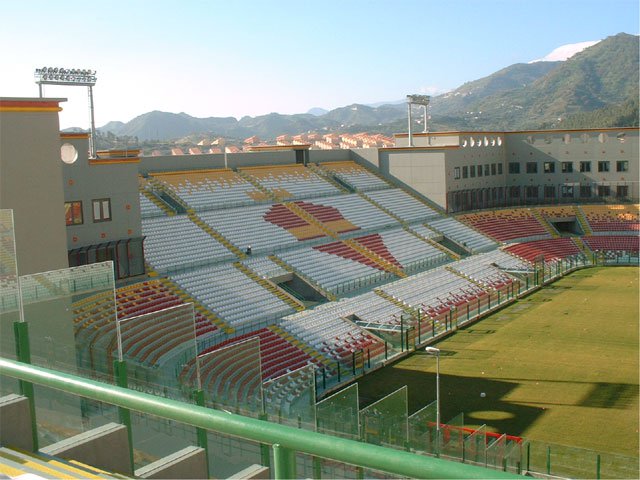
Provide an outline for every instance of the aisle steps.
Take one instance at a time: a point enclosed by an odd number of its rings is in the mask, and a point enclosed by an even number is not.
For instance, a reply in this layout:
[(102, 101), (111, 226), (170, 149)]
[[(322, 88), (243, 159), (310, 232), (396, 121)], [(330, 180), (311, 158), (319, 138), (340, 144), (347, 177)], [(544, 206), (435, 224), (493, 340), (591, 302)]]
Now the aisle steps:
[(297, 311), (301, 311), (305, 309), (305, 306), (294, 297), (280, 289), (272, 282), (266, 279), (261, 277), (251, 269), (245, 265), (239, 262), (235, 262), (233, 266), (257, 283), (285, 302)]
[(191, 220), (194, 223), (203, 230), (215, 239), (238, 257), (241, 259), (245, 259), (247, 257), (246, 253), (242, 251), (237, 247), (231, 243), (228, 239), (213, 229), (207, 224), (193, 211), (189, 211), (188, 216)]

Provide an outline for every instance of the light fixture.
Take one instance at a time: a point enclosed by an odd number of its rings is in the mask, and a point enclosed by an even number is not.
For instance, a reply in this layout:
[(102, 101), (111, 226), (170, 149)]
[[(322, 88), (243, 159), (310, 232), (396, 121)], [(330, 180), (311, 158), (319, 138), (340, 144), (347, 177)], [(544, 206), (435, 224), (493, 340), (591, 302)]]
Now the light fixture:
[(83, 69), (68, 69), (61, 67), (43, 67), (41, 68), (36, 68), (34, 75), (36, 84), (38, 84), (40, 99), (43, 96), (42, 85), (56, 85), (79, 86), (84, 86), (88, 87), (89, 93), (89, 100), (91, 123), (90, 150), (92, 159), (96, 157), (96, 150), (95, 141), (96, 133), (95, 124), (92, 87), (96, 84), (97, 78), (95, 70)]

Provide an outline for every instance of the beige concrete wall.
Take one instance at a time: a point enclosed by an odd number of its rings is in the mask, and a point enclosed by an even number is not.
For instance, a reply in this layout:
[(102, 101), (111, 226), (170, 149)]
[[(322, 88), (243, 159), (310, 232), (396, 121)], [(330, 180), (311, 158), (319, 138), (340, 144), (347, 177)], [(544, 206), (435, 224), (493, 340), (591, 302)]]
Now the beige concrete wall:
[(0, 209), (14, 209), (15, 232), (19, 274), (28, 274), (68, 267), (66, 243), (62, 165), (60, 154), (59, 122), (57, 111), (41, 107), (43, 111), (21, 110), (11, 110), (10, 107), (27, 102), (44, 105), (65, 100), (55, 99), (17, 99), (2, 98), (0, 112)]
[(427, 197), (444, 208), (446, 203), (446, 194), (445, 149), (428, 149), (416, 148), (414, 149), (380, 149), (379, 153), (380, 171), (383, 175), (388, 175), (407, 185), (419, 193)]
[[(453, 191), (470, 189), (491, 188), (505, 185), (506, 177), (506, 168), (504, 156), (504, 145), (500, 146), (496, 145), (473, 147), (468, 146), (455, 149), (447, 149), (445, 154), (446, 164), (446, 191)], [(475, 176), (471, 178), (471, 166), (475, 167)], [(460, 178), (456, 178), (456, 169), (459, 169)], [(485, 175), (487, 165), (489, 165), (489, 175)], [(478, 170), (482, 168), (483, 174), (479, 177)], [(499, 164), (502, 165), (502, 173), (499, 174), (500, 169)], [(464, 178), (465, 168), (466, 167), (467, 178)], [(495, 167), (495, 175), (493, 172)]]
[[(138, 163), (91, 164), (88, 157), (88, 140), (63, 138), (59, 142), (73, 144), (78, 152), (78, 158), (74, 164), (63, 164), (64, 189), (65, 202), (82, 201), (83, 213), (83, 225), (66, 226), (68, 249), (131, 238), (139, 238), (142, 234), (137, 173)], [(111, 221), (93, 222), (92, 200), (106, 198), (111, 200)]]
[[(507, 163), (512, 162), (520, 163), (520, 174), (508, 176), (508, 185), (583, 183), (608, 182), (636, 182), (635, 196), (638, 196), (637, 183), (640, 179), (638, 143), (638, 128), (621, 128), (563, 131), (538, 131), (509, 133), (506, 137), (505, 159)], [(629, 168), (628, 172), (616, 172), (617, 161), (629, 161)], [(610, 161), (610, 172), (598, 172), (598, 161)], [(538, 174), (526, 174), (526, 162), (536, 162)], [(582, 161), (591, 163), (591, 172), (580, 172), (580, 165)], [(573, 169), (572, 173), (562, 172), (562, 162), (571, 162)], [(544, 173), (544, 162), (555, 164), (553, 173)]]
[(129, 441), (126, 426), (118, 424), (109, 423), (99, 427), (82, 433), (45, 447), (40, 452), (70, 460), (75, 460), (103, 470), (129, 475), (134, 474), (129, 453)]
[[(417, 132), (412, 132), (413, 147), (433, 147), (454, 146), (458, 146), (461, 141), (460, 139), (462, 134), (459, 132), (431, 132), (427, 133)], [(397, 134), (395, 137), (397, 147), (409, 147), (409, 141), (408, 134), (404, 133), (402, 134)]]

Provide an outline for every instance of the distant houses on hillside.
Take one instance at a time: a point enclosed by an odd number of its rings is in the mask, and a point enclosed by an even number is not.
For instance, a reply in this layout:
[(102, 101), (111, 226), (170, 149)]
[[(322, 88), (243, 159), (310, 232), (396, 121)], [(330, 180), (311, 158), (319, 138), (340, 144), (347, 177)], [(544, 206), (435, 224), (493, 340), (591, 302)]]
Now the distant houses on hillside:
[[(395, 139), (379, 134), (372, 134), (365, 132), (352, 134), (328, 133), (330, 134), (309, 133), (294, 135), (285, 134), (277, 136), (274, 143), (265, 142), (255, 135), (243, 140), (241, 144), (235, 145), (220, 137), (213, 139), (203, 138), (191, 146), (182, 143), (178, 146), (171, 147), (168, 153), (172, 155), (194, 155), (224, 153), (237, 153), (249, 151), (255, 147), (275, 145), (281, 146), (292, 145), (311, 145), (310, 149), (321, 150), (364, 148), (391, 147), (395, 145)], [(164, 154), (161, 150), (155, 149), (147, 155), (156, 156)]]

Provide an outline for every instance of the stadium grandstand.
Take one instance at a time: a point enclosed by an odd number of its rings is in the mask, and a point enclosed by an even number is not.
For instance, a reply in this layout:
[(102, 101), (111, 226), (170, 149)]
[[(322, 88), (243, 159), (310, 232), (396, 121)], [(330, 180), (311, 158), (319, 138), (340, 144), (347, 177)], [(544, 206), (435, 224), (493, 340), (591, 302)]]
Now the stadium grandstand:
[[(395, 147), (321, 151), (298, 145), (242, 153), (141, 157), (138, 150), (102, 151), (90, 158), (87, 134), (59, 134), (57, 113), (62, 99), (1, 99), (0, 103), (1, 171), (0, 257), (3, 403), (0, 472), (79, 476), (165, 478), (233, 477), (268, 478), (475, 476), (490, 478), (530, 473), (524, 439), (488, 436), (439, 422), (431, 409), (408, 415), (405, 389), (365, 407), (358, 400), (357, 380), (480, 319), (573, 270), (595, 265), (638, 264), (640, 230), (638, 128), (515, 132), (453, 132), (416, 134), (413, 147), (398, 133)], [(13, 423), (6, 412), (21, 412), (23, 421)], [(548, 169), (545, 162), (576, 165)]]

